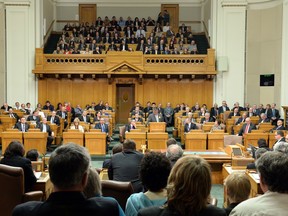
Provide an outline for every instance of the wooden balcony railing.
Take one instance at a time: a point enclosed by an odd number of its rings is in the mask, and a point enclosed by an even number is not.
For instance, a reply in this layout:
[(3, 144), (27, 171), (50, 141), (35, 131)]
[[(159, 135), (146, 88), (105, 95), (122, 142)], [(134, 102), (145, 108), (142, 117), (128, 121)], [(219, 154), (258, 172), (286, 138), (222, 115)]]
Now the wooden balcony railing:
[(150, 75), (165, 75), (174, 76), (174, 75), (194, 77), (199, 75), (203, 75), (209, 78), (213, 77), (217, 73), (215, 69), (215, 49), (208, 49), (207, 55), (143, 55), (142, 52), (109, 52), (106, 54), (97, 55), (93, 54), (77, 54), (75, 55), (71, 54), (67, 55), (63, 54), (43, 54), (43, 48), (37, 48), (36, 53), (35, 68), (32, 72), (40, 78), (43, 78), (51, 76), (60, 77), (65, 75), (72, 76), (78, 75), (81, 77), (94, 77), (100, 75), (109, 77), (120, 75), (141, 75), (141, 78)]

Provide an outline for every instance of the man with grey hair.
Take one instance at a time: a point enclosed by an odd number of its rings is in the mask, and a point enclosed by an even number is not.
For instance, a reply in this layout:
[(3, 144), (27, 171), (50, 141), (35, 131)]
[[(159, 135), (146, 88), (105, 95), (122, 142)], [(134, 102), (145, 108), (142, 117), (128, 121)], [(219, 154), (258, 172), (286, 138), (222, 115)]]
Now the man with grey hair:
[(262, 190), (265, 194), (247, 200), (241, 203), (232, 210), (229, 216), (241, 216), (280, 215), (287, 215), (288, 209), (287, 201), (288, 199), (288, 165), (288, 155), (280, 152), (271, 151), (264, 154), (256, 161), (256, 166), (259, 174), (260, 180), (260, 185)]
[[(258, 148), (255, 153), (255, 160), (259, 159), (262, 155), (268, 151), (267, 149), (263, 148)], [(247, 167), (245, 168), (250, 169), (256, 169), (256, 166), (254, 161), (253, 163), (247, 164)]]
[(45, 202), (27, 202), (16, 206), (13, 212), (13, 216), (24, 215), (40, 215), (44, 216), (59, 215), (108, 215), (119, 215), (118, 204), (115, 200), (109, 200), (98, 197), (87, 199), (82, 193), (87, 184), (88, 174), (90, 163), (90, 156), (85, 148), (69, 142), (67, 145), (63, 145), (56, 149), (51, 155), (49, 162), (49, 173), (51, 181), (54, 186), (54, 191)]
[(171, 164), (172, 168), (173, 167), (177, 160), (183, 156), (183, 150), (180, 146), (176, 144), (171, 144), (173, 145), (169, 145), (166, 152), (166, 157), (170, 160)]
[(273, 150), (278, 152), (282, 152), (283, 153), (288, 154), (288, 143), (283, 141), (281, 141), (274, 145)]

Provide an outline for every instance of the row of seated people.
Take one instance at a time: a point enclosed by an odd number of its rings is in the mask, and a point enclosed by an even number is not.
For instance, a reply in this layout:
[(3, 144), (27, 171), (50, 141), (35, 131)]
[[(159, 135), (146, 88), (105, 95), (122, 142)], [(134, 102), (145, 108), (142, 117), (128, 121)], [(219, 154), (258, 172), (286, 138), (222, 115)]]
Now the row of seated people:
[[(141, 51), (145, 54), (198, 54), (197, 44), (195, 39), (192, 38), (187, 40), (190, 43), (186, 44), (186, 40), (180, 38), (178, 44), (176, 37), (172, 36), (169, 40), (163, 35), (160, 37), (155, 38), (151, 32), (151, 36), (146, 39), (143, 35), (137, 38), (133, 34), (131, 38), (121, 37), (116, 36), (111, 38), (108, 34), (105, 38), (98, 37), (94, 38), (89, 36), (90, 37), (80, 39), (76, 38), (68, 39), (68, 42), (62, 39), (59, 42), (53, 54), (100, 54), (104, 53), (108, 51)], [(170, 51), (168, 52), (162, 53), (165, 51)], [(152, 51), (157, 51), (156, 53)]]

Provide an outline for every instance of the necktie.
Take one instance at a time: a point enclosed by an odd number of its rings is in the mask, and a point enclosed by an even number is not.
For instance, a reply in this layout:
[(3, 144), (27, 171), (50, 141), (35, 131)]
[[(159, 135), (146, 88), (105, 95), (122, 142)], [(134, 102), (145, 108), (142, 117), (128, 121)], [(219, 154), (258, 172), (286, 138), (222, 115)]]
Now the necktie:
[(51, 117), (51, 122), (53, 125), (54, 121), (54, 117)]
[(275, 116), (275, 110), (273, 108), (272, 112), (274, 118)]
[(103, 123), (101, 126), (102, 128), (102, 132), (106, 132), (105, 131)]
[(160, 122), (159, 121), (158, 115), (155, 115), (156, 121), (156, 122)]
[(249, 131), (249, 127), (251, 126), (247, 124), (245, 130), (244, 134), (245, 133), (246, 135)]
[(22, 132), (25, 132), (25, 124), (22, 124)]

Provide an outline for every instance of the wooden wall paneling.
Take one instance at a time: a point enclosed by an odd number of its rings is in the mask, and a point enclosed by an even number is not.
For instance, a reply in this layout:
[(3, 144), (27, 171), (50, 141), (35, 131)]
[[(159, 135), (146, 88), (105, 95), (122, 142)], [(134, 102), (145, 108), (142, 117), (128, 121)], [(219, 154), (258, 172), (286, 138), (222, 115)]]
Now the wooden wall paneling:
[(75, 105), (74, 101), (75, 97), (73, 97), (73, 93), (74, 91), (73, 86), (75, 89), (75, 85), (77, 82), (77, 80), (65, 79), (61, 79), (60, 81), (59, 79), (59, 84), (58, 99), (55, 104), (59, 101), (63, 103), (64, 102), (70, 102), (72, 106), (76, 106)]
[[(44, 98), (47, 98), (47, 92), (48, 94), (47, 87), (47, 79), (38, 79), (38, 102), (43, 103), (42, 101), (44, 101)], [(36, 107), (36, 104), (35, 105)]]

